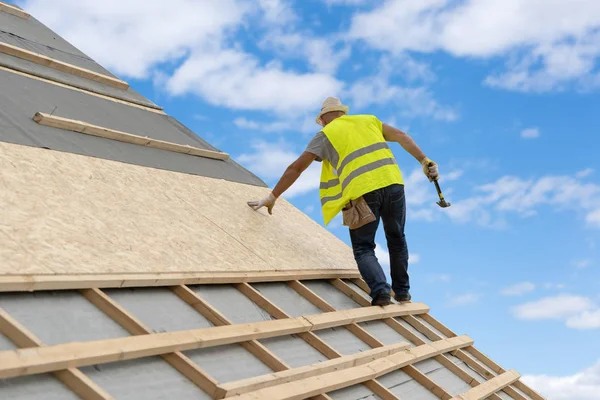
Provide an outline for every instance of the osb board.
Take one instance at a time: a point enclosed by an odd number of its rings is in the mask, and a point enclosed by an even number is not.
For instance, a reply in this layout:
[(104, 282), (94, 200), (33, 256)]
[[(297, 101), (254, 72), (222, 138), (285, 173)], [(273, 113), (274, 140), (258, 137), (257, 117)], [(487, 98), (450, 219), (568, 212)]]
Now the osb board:
[(0, 271), (2, 275), (168, 272), (295, 270), (304, 269), (355, 269), (356, 265), (349, 247), (283, 199), (279, 200), (272, 216), (263, 211), (256, 212), (246, 205), (247, 200), (262, 198), (269, 189), (221, 180), (137, 166), (61, 152), (4, 143), (0, 143)]

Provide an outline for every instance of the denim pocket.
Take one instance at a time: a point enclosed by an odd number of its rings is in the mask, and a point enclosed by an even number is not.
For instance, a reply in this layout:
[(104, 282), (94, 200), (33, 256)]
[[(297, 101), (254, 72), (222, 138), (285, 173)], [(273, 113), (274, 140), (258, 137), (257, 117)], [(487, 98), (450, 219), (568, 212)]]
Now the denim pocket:
[(404, 187), (403, 185), (394, 185), (389, 188), (389, 192), (390, 202), (392, 203), (396, 203), (402, 201), (404, 201), (405, 196)]

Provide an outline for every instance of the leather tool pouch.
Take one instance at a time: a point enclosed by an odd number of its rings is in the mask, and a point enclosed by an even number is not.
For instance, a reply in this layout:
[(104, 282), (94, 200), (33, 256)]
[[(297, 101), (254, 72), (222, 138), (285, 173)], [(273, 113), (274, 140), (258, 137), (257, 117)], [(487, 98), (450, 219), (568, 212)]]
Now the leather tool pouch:
[(343, 215), (343, 225), (349, 227), (349, 229), (353, 230), (363, 226), (371, 222), (375, 221), (375, 216), (367, 203), (362, 196), (355, 200), (351, 200), (342, 211)]

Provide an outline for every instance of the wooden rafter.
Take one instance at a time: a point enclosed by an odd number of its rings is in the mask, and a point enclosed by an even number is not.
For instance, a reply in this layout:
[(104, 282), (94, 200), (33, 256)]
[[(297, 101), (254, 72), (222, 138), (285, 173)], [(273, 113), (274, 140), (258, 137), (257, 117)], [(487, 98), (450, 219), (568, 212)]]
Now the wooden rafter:
[(134, 273), (112, 274), (40, 275), (6, 275), (0, 276), (0, 292), (83, 289), (96, 288), (148, 287), (157, 287), (202, 284), (230, 284), (246, 282), (278, 282), (298, 280), (309, 280), (343, 278), (353, 278), (360, 274), (355, 270), (320, 270), (259, 271), (241, 272), (223, 272), (215, 271), (180, 273)]
[[(184, 285), (172, 287), (173, 292), (179, 297), (202, 315), (213, 324), (216, 326), (222, 326), (233, 325), (231, 321), (188, 287)], [(262, 362), (274, 371), (282, 371), (290, 369), (288, 365), (257, 340), (244, 341), (239, 344), (255, 356)]]
[[(79, 370), (75, 368), (70, 368), (62, 370), (54, 371), (54, 375), (58, 379), (80, 397), (85, 400), (114, 400), (114, 398), (102, 389), (89, 378)], [(23, 348), (33, 348), (45, 346), (43, 342), (2, 309), (0, 307), (0, 333), (4, 335), (18, 347)]]
[[(98, 289), (86, 289), (81, 291), (82, 295), (99, 309), (133, 335), (141, 335), (152, 334), (152, 330), (146, 326), (129, 313), (105, 293)], [(217, 386), (217, 381), (193, 362), (181, 352), (176, 352), (162, 355), (163, 359), (185, 376), (197, 386), (207, 393), (214, 396)]]
[[(466, 383), (473, 387), (479, 386), (480, 382), (475, 379), (451, 360), (445, 354), (435, 355), (434, 359)], [(393, 318), (388, 318), (383, 320), (390, 327), (416, 345), (424, 345), (426, 342), (407, 328)], [(360, 306), (366, 306), (370, 302), (353, 288), (340, 279), (331, 281), (334, 286), (357, 302)], [(442, 338), (419, 321), (415, 317), (403, 319), (410, 325), (430, 340), (435, 341), (441, 340)], [(360, 288), (369, 288), (363, 280), (357, 279), (352, 281)], [(499, 396), (492, 394), (489, 400), (502, 400)], [(460, 349), (455, 352), (463, 354)], [(457, 337), (454, 333), (452, 337)], [(421, 314), (424, 316), (429, 314)], [(472, 364), (475, 361), (471, 360)], [(479, 365), (476, 366), (483, 368)]]
[[(290, 316), (274, 304), (254, 288), (247, 283), (236, 284), (237, 289), (255, 303), (264, 309), (272, 316), (279, 319), (284, 318), (290, 318)], [(340, 358), (343, 356), (324, 341), (312, 332), (298, 334), (299, 336), (316, 349), (329, 358)], [(373, 380), (363, 383), (369, 388), (385, 400), (400, 400), (378, 382)], [(369, 335), (371, 341), (376, 341), (379, 345), (379, 341)], [(383, 343), (381, 346), (374, 347), (383, 347)]]
[(87, 79), (112, 86), (122, 90), (127, 90), (129, 87), (128, 83), (116, 78), (60, 61), (22, 48), (5, 43), (0, 43), (0, 52), (9, 55), (29, 61), (44, 66)]
[(499, 391), (511, 384), (515, 382), (520, 378), (520, 374), (513, 370), (509, 370), (491, 379), (472, 389), (467, 392), (452, 398), (452, 400), (482, 400)]
[(364, 364), (386, 356), (394, 354), (411, 347), (406, 343), (399, 343), (391, 345), (369, 350), (355, 354), (342, 356), (334, 359), (306, 366), (296, 368), (289, 370), (222, 384), (220, 386), (226, 397), (245, 393), (256, 390), (310, 377), (315, 376), (334, 371)]
[(161, 333), (131, 337), (84, 342), (75, 342), (37, 348), (35, 352), (18, 350), (1, 352), (0, 378), (47, 372), (78, 366), (103, 363), (165, 354), (174, 352), (243, 342), (253, 340), (311, 331), (360, 322), (376, 320), (389, 317), (429, 312), (429, 307), (421, 303), (408, 304), (347, 310), (280, 320), (264, 321), (253, 323)]
[(465, 336), (461, 336), (408, 349), (402, 352), (378, 359), (362, 365), (336, 371), (292, 382), (285, 383), (267, 388), (247, 393), (236, 397), (236, 400), (277, 400), (299, 400), (320, 393), (328, 392), (371, 380), (439, 354), (457, 349), (472, 344), (472, 340)]
[(204, 149), (188, 145), (183, 145), (128, 133), (94, 125), (84, 122), (43, 113), (37, 112), (33, 118), (38, 124), (55, 128), (67, 130), (98, 137), (143, 146), (190, 155), (220, 160), (227, 160), (230, 156), (226, 153)]

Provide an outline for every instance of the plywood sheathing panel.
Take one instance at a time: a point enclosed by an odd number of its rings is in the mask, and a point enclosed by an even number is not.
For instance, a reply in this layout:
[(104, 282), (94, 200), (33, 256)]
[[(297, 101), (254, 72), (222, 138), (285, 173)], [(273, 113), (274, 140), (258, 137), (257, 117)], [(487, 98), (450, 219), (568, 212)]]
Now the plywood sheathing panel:
[(154, 169), (76, 155), (4, 143), (0, 143), (0, 208), (4, 211), (0, 225), (0, 248), (9, 247), (15, 251), (0, 253), (0, 275), (43, 274), (84, 274), (215, 271), (250, 271), (328, 269), (356, 270), (355, 264), (350, 248), (282, 198), (271, 217), (263, 211), (256, 212), (247, 206), (246, 201), (265, 196), (269, 189), (209, 178)]

